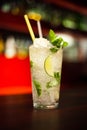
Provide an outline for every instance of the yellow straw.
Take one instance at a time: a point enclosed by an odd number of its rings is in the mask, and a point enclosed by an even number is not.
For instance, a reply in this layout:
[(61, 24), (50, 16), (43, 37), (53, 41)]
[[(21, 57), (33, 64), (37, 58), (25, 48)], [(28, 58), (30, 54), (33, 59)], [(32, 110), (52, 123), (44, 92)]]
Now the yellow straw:
[(35, 37), (34, 33), (29, 20), (27, 15), (24, 15), (25, 20), (29, 31), (32, 39), (34, 42)]

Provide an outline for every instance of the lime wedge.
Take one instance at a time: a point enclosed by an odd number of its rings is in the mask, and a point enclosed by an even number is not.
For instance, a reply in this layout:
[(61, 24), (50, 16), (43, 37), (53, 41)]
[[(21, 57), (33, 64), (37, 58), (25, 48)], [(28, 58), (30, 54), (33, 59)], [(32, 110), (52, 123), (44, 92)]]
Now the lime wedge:
[(28, 15), (29, 18), (35, 20), (36, 21), (41, 20), (41, 15), (38, 13), (33, 12), (29, 12)]
[(53, 61), (53, 55), (49, 55), (46, 59), (44, 63), (44, 67), (46, 72), (49, 76), (54, 76), (54, 72)]

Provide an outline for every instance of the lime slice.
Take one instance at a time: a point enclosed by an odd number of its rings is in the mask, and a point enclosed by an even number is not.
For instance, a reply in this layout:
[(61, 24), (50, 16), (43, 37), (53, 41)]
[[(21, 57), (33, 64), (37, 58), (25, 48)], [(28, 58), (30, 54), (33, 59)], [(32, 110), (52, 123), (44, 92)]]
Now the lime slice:
[(33, 12), (29, 12), (28, 15), (29, 18), (35, 20), (36, 21), (41, 20), (41, 15), (38, 13)]
[(61, 72), (62, 60), (62, 50), (61, 49), (56, 52), (58, 53), (53, 53), (47, 56), (47, 58), (45, 60), (44, 64), (44, 68), (47, 74), (50, 76), (54, 77), (55, 72)]
[(54, 76), (54, 72), (53, 61), (53, 55), (49, 55), (46, 59), (44, 63), (44, 67), (46, 72), (49, 76)]

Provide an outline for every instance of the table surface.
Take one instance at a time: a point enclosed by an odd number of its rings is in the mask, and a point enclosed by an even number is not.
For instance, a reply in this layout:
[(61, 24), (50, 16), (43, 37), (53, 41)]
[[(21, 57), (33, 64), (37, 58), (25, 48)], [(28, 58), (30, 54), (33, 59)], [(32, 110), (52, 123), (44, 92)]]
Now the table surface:
[(59, 108), (51, 110), (39, 110), (33, 109), (32, 104), (32, 95), (30, 94), (12, 95), (6, 96), (0, 96), (0, 130), (5, 130), (3, 129), (10, 130), (80, 130), (80, 129), (82, 130), (87, 128), (87, 87), (81, 86), (83, 87), (76, 87), (61, 89), (60, 94), (60, 101)]

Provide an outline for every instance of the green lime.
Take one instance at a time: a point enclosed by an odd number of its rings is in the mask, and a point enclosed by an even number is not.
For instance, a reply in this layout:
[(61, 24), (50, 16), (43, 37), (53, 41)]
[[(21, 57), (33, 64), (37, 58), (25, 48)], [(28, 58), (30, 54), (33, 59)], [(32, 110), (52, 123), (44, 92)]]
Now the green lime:
[(44, 66), (46, 73), (50, 76), (54, 76), (54, 72), (53, 59), (53, 55), (50, 55), (45, 59)]

